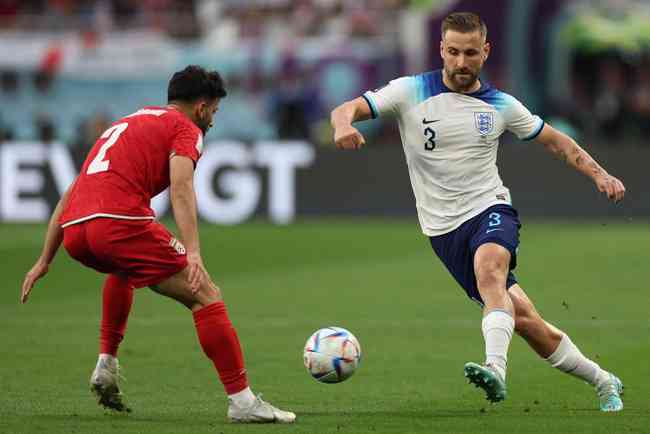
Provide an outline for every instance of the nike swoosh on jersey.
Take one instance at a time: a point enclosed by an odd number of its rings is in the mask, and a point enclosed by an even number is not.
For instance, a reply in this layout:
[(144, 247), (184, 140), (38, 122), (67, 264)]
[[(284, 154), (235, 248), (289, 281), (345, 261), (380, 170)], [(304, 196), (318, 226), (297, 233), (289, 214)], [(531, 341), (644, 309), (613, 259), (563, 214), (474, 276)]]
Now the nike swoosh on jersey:
[(430, 120), (426, 120), (426, 118), (423, 118), (422, 123), (426, 125), (427, 124), (429, 124), (437, 122), (441, 120), (442, 119)]
[(502, 231), (505, 229), (495, 228), (493, 229), (489, 229), (486, 231), (486, 235), (487, 234), (494, 231)]

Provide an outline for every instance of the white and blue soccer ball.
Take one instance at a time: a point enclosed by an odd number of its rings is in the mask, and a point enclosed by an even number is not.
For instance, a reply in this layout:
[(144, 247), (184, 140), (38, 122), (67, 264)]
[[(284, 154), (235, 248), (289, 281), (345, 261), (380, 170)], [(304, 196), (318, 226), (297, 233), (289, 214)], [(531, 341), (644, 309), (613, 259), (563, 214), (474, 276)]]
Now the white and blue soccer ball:
[(338, 327), (328, 327), (317, 330), (309, 337), (304, 348), (304, 364), (311, 376), (319, 382), (328, 383), (340, 383), (353, 375), (361, 361), (361, 347), (356, 337), (346, 329)]

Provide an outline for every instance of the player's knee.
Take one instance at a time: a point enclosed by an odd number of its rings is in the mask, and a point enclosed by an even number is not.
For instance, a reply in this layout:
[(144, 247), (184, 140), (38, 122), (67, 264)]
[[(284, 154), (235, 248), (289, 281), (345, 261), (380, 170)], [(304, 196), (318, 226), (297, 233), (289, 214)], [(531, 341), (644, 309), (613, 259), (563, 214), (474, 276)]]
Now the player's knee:
[(222, 300), (221, 290), (214, 284), (210, 278), (206, 278), (203, 282), (194, 296), (195, 300), (195, 307), (203, 307), (214, 303)]
[(505, 285), (507, 274), (509, 268), (510, 254), (505, 248), (494, 243), (488, 243), (480, 246), (477, 250), (474, 257), (474, 269), (478, 284), (488, 287), (492, 286), (496, 284), (500, 287)]
[(486, 258), (476, 264), (475, 273), (479, 289), (505, 289), (507, 270), (507, 264), (501, 259), (497, 257), (492, 258)]

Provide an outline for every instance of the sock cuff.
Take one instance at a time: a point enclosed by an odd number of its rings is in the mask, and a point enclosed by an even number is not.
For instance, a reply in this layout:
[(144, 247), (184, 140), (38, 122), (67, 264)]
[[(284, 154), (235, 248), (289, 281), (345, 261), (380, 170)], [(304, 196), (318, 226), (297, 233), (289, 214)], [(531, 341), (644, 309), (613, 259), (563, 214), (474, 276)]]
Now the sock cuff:
[(553, 367), (560, 365), (566, 358), (572, 350), (575, 347), (570, 339), (567, 334), (563, 334), (562, 338), (558, 346), (554, 352), (546, 359)]
[(513, 328), (515, 322), (513, 317), (511, 313), (505, 310), (501, 309), (493, 309), (485, 314), (482, 320), (482, 324), (484, 325), (488, 322), (492, 322), (494, 321), (501, 322), (505, 322), (508, 327), (512, 326)]
[(224, 301), (219, 301), (203, 307), (193, 312), (193, 316), (195, 323), (203, 321), (210, 318), (216, 318), (214, 317), (225, 318), (227, 322), (228, 320), (227, 310)]

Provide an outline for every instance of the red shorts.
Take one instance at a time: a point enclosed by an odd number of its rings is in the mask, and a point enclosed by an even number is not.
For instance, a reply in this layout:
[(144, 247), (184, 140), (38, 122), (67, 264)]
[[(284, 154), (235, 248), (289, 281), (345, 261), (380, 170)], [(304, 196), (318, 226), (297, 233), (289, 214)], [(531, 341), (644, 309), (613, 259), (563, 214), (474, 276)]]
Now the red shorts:
[(64, 246), (70, 256), (83, 264), (100, 272), (126, 276), (133, 287), (138, 288), (154, 285), (179, 272), (187, 266), (186, 252), (181, 243), (159, 222), (152, 220), (132, 220), (108, 218), (96, 218), (64, 228)]

